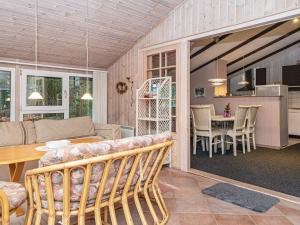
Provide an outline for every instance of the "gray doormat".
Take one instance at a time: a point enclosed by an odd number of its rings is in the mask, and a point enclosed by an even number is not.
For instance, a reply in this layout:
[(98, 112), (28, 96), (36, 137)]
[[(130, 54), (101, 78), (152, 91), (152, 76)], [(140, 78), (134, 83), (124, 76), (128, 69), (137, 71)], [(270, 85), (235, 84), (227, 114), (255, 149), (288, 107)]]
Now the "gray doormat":
[(269, 210), (269, 209), (280, 201), (279, 199), (274, 197), (270, 196), (257, 192), (242, 188), (230, 184), (224, 183), (217, 183), (217, 184), (202, 190), (202, 193), (219, 199), (248, 209), (252, 210), (256, 212), (265, 212)]

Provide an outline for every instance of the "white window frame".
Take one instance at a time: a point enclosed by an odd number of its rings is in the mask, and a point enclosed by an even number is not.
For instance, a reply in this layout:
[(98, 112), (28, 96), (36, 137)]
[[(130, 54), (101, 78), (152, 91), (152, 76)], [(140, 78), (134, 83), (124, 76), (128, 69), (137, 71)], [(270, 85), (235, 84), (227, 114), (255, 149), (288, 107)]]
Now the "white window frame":
[[(94, 77), (90, 74), (73, 73), (67, 72), (61, 72), (41, 70), (37, 70), (23, 69), (21, 73), (21, 80), (20, 84), (21, 96), (21, 105), (22, 107), (20, 113), (20, 121), (23, 121), (23, 114), (32, 114), (55, 113), (64, 113), (64, 119), (69, 119), (69, 79), (74, 76), (79, 77), (88, 78), (92, 78)], [(53, 77), (62, 78), (62, 106), (26, 106), (27, 78), (28, 75), (31, 75), (43, 77)], [(93, 106), (94, 108), (94, 101)]]
[(16, 103), (15, 94), (16, 90), (15, 89), (16, 84), (15, 81), (16, 81), (15, 74), (15, 69), (13, 68), (4, 67), (0, 67), (1, 72), (2, 71), (6, 71), (10, 72), (11, 76), (11, 85), (10, 89), (11, 93), (10, 100), (10, 121), (15, 121), (16, 117), (16, 106), (15, 101)]

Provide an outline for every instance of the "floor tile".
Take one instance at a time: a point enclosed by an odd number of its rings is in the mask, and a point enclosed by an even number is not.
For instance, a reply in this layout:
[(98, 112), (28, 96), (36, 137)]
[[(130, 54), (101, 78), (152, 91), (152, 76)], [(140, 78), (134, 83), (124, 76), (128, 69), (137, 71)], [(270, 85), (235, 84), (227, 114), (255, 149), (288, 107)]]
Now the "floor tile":
[(252, 218), (256, 225), (293, 225), (286, 217), (282, 216), (267, 216), (251, 215), (250, 217)]
[(300, 225), (300, 216), (287, 216), (287, 219), (294, 225)]
[(181, 214), (180, 217), (180, 225), (217, 225), (217, 224), (213, 215), (211, 214), (207, 214), (191, 213), (187, 213), (185, 214)]
[(255, 224), (251, 219), (249, 216), (245, 215), (215, 215), (216, 220), (218, 225), (255, 225)]

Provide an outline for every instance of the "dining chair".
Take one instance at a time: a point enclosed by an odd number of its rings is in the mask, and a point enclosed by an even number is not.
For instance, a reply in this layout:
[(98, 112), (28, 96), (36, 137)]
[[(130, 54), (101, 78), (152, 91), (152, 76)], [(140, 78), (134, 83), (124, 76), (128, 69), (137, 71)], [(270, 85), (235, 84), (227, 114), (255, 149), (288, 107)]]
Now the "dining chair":
[(242, 145), (244, 155), (245, 153), (245, 145), (246, 125), (246, 121), (248, 113), (250, 106), (245, 106), (239, 105), (237, 109), (236, 108), (234, 123), (233, 128), (226, 131), (226, 135), (232, 138), (232, 142), (228, 141), (226, 141), (226, 143), (233, 144), (233, 153), (235, 157), (237, 154), (237, 138), (240, 137), (242, 138)]
[[(224, 137), (222, 131), (217, 129), (212, 128), (211, 121), (211, 106), (209, 105), (191, 105), (191, 109), (193, 125), (193, 152), (194, 156), (196, 154), (197, 142), (201, 140), (202, 142), (202, 149), (203, 147), (203, 138), (207, 138), (209, 143), (209, 156), (211, 159), (212, 155), (212, 147), (214, 144), (215, 151), (216, 153), (217, 149), (217, 145), (221, 143), (222, 150), (222, 154), (224, 154)], [(218, 140), (218, 137), (220, 137), (220, 140)]]
[(10, 215), (12, 214), (26, 201), (27, 197), (27, 193), (25, 189), (21, 184), (17, 183), (1, 181), (0, 182), (0, 224), (5, 225), (9, 225), (10, 223)]
[(251, 150), (250, 139), (252, 139), (253, 147), (255, 150), (256, 148), (255, 131), (256, 121), (258, 109), (262, 106), (260, 105), (251, 105), (248, 112), (247, 119), (246, 131), (245, 131), (247, 142), (247, 151), (250, 152)]

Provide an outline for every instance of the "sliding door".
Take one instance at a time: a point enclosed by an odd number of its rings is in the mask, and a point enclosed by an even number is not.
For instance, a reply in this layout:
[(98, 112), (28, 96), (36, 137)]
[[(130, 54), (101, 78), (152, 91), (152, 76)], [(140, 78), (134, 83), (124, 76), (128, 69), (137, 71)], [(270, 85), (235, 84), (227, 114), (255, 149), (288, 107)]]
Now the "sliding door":
[(14, 83), (15, 79), (15, 70), (13, 69), (4, 68), (0, 68), (0, 122), (4, 122), (13, 121), (15, 120), (15, 87)]

